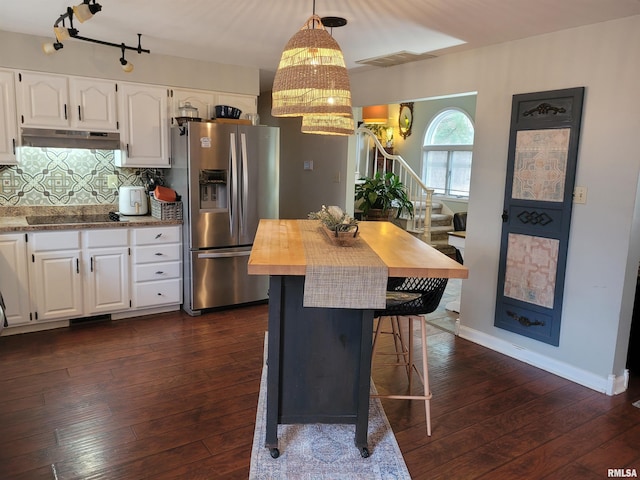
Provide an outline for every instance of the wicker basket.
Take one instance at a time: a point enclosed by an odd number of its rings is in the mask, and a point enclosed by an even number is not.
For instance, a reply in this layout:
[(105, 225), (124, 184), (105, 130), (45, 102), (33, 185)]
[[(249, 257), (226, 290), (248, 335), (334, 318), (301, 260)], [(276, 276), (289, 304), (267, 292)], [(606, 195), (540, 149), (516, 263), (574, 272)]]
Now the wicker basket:
[(182, 202), (180, 201), (173, 202), (159, 201), (152, 196), (150, 197), (151, 207), (151, 215), (155, 218), (163, 220), (182, 220), (183, 218)]
[(330, 229), (324, 225), (321, 225), (323, 230), (330, 240), (334, 245), (339, 246), (345, 247), (352, 246), (356, 242), (359, 237), (358, 226), (354, 225), (349, 231), (334, 231)]

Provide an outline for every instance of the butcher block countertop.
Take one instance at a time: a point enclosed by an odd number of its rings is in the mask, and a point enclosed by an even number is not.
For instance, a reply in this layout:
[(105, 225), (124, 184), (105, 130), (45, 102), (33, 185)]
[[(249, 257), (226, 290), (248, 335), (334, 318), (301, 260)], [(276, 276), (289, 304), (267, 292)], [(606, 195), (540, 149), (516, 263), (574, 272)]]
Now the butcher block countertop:
[[(136, 227), (143, 226), (157, 226), (182, 224), (182, 220), (160, 220), (150, 215), (138, 216), (121, 216), (121, 221), (102, 221), (96, 222), (90, 220), (91, 216), (105, 215), (118, 209), (118, 205), (87, 205), (83, 206), (54, 207), (48, 206), (18, 207), (0, 207), (0, 233), (22, 232), (50, 230), (95, 229)], [(45, 216), (85, 216), (90, 219), (82, 222), (30, 225), (27, 221), (28, 216), (40, 217)]]
[[(389, 277), (468, 278), (468, 269), (390, 222), (379, 222), (363, 221), (359, 223), (360, 241), (364, 241), (387, 267)], [(259, 275), (305, 275), (307, 265), (301, 232), (298, 220), (270, 220), (264, 219), (260, 222), (249, 260), (248, 273)], [(334, 247), (328, 243), (328, 248), (342, 248), (347, 249), (351, 247)], [(324, 234), (319, 230), (318, 235)]]

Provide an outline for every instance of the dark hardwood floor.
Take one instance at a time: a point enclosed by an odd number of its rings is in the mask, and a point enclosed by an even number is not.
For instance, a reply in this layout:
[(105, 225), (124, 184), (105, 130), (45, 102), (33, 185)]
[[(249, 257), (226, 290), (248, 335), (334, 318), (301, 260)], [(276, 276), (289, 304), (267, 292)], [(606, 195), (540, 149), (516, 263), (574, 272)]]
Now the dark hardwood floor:
[[(83, 324), (51, 331), (0, 337), (0, 479), (231, 479), (248, 477), (267, 316), (266, 304), (207, 314), (193, 318), (181, 312), (109, 322)], [(559, 479), (604, 479), (609, 468), (634, 468), (640, 473), (640, 410), (630, 404), (640, 399), (640, 378), (633, 377), (628, 392), (611, 398), (462, 339), (430, 326), (429, 343), (433, 437), (425, 437), (424, 411), (420, 402), (383, 400), (384, 407), (413, 478)], [(391, 368), (375, 368), (373, 378), (380, 390), (402, 382), (402, 375)]]

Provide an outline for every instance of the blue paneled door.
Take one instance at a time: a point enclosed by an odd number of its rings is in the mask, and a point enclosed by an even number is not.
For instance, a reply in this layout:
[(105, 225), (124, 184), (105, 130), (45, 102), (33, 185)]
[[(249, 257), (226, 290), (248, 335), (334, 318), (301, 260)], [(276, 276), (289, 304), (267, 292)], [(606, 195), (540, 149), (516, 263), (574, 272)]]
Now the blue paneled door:
[(556, 346), (559, 342), (565, 271), (584, 92), (584, 87), (513, 95), (504, 203), (495, 320), (495, 326)]

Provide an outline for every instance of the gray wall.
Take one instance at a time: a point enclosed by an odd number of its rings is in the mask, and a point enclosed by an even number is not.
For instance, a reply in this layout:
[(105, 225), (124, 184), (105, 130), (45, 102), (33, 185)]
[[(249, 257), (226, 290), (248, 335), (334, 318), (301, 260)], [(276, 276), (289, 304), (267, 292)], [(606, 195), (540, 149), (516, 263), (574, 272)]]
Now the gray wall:
[[(320, 210), (322, 205), (336, 205), (348, 211), (353, 210), (353, 188), (354, 172), (353, 166), (349, 162), (348, 153), (350, 142), (349, 137), (306, 134), (301, 132), (301, 117), (281, 118), (271, 117), (271, 92), (264, 92), (259, 99), (258, 108), (261, 123), (280, 127), (281, 135), (280, 180), (280, 218), (306, 218), (309, 212)], [(304, 161), (313, 161), (313, 170), (304, 170)]]
[[(0, 30), (0, 66), (4, 67), (73, 75), (114, 79), (124, 81), (227, 92), (254, 95), (259, 95), (259, 69), (253, 68), (218, 64), (155, 54), (139, 54), (127, 51), (126, 58), (134, 64), (134, 71), (128, 74), (122, 71), (119, 59), (121, 55), (120, 49), (77, 41), (66, 42), (64, 48), (51, 55), (45, 55), (42, 51), (42, 43), (51, 42), (51, 38), (24, 35)], [(144, 47), (144, 36), (141, 45)]]
[[(476, 94), (468, 94), (470, 95), (419, 101), (414, 101), (414, 110), (412, 130), (411, 135), (404, 139), (399, 135), (397, 128), (395, 128), (394, 139), (394, 153), (402, 156), (412, 167), (421, 176), (422, 148), (427, 128), (434, 116), (446, 108), (457, 107), (466, 112), (471, 118), (473, 123), (475, 118), (476, 102)], [(396, 127), (398, 122), (398, 105), (394, 105), (390, 112), (393, 110), (393, 115), (391, 119)]]
[[(640, 252), (637, 203), (640, 164), (637, 151), (637, 133), (640, 129), (640, 92), (637, 87), (640, 70), (640, 15), (627, 18), (553, 33), (409, 64), (351, 74), (353, 104), (361, 106), (439, 97), (477, 91), (474, 153), (465, 257), (471, 275), (463, 282), (461, 312), (462, 336), (599, 390), (614, 392), (624, 388), (623, 378)], [(559, 347), (551, 346), (493, 327), (500, 242), (501, 221), (512, 96), (516, 94), (574, 87), (586, 87), (576, 184), (588, 188), (587, 203), (573, 206)]]

